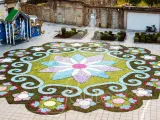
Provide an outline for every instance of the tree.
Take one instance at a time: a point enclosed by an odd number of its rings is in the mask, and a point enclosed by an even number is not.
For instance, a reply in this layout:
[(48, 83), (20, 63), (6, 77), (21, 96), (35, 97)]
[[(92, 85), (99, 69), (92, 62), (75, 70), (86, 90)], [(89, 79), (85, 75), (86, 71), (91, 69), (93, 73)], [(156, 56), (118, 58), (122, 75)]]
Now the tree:
[(146, 3), (150, 5), (159, 4), (160, 4), (160, 0), (145, 0)]
[(130, 3), (134, 5), (135, 5), (141, 2), (141, 0), (128, 0), (129, 2)]

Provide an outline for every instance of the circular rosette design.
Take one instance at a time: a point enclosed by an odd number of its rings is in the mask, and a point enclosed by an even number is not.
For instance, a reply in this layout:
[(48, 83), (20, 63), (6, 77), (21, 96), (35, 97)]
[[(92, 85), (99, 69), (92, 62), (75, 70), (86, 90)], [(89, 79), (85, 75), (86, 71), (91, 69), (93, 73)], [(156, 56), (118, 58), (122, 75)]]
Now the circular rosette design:
[(83, 98), (79, 99), (76, 99), (76, 102), (72, 105), (78, 107), (79, 107), (83, 109), (87, 109), (91, 107), (96, 105), (96, 101), (95, 103), (91, 98), (81, 99)]
[(0, 63), (0, 73), (4, 73), (7, 72), (9, 65), (5, 64), (3, 64), (1, 65)]
[(0, 58), (0, 63), (10, 63), (14, 61), (16, 59), (11, 58), (7, 57), (9, 58)]
[(151, 68), (159, 69), (160, 71), (160, 61), (156, 62), (147, 62), (153, 67)]
[(6, 79), (5, 75), (0, 75), (0, 81), (6, 80)]
[(15, 102), (20, 101), (26, 101), (32, 99), (30, 98), (34, 96), (34, 93), (30, 93), (26, 91), (24, 91), (22, 92), (11, 95), (15, 98), (14, 99)]
[(30, 55), (32, 53), (24, 49), (18, 49), (16, 50), (12, 50), (5, 53), (4, 52), (4, 56), (13, 57), (20, 57), (18, 58), (25, 56), (26, 55)]
[(129, 96), (123, 93), (118, 93), (113, 95), (107, 94), (103, 96), (102, 95), (102, 100), (104, 104), (104, 108), (107, 109), (114, 111), (126, 111), (135, 109), (135, 105), (136, 107), (138, 103), (139, 102), (137, 98), (133, 97), (129, 97)]
[(101, 42), (94, 42), (92, 43), (88, 43), (88, 47), (102, 47), (109, 48), (110, 46), (110, 44), (109, 43)]
[(142, 104), (142, 100), (149, 99), (157, 99), (159, 95), (160, 85), (160, 56), (150, 54), (150, 51), (143, 48), (133, 48), (120, 45), (113, 45), (103, 42), (79, 43), (73, 43), (53, 42), (51, 43), (47, 43), (41, 46), (33, 46), (25, 50), (12, 50), (5, 53), (3, 57), (0, 58), (0, 97), (5, 97), (9, 103), (24, 104), (26, 105), (27, 109), (35, 113), (42, 114), (57, 114), (71, 109), (82, 112), (90, 112), (97, 109), (104, 109), (117, 112), (124, 111), (130, 111), (139, 108)]
[(160, 91), (160, 79), (156, 78), (152, 78), (144, 84), (147, 86), (151, 86), (149, 87), (155, 88), (155, 89)]
[(124, 52), (136, 55), (139, 54), (147, 54), (148, 53), (149, 55), (150, 51), (149, 50), (142, 48), (129, 48), (125, 50), (124, 51)]
[(64, 48), (66, 45), (66, 43), (64, 43), (58, 42), (60, 43), (56, 42), (51, 42), (53, 43), (48, 43), (43, 45), (44, 47), (51, 48)]
[(31, 47), (30, 50), (36, 52), (45, 51), (44, 47)]
[(43, 96), (39, 99), (41, 100), (31, 102), (28, 107), (28, 109), (30, 109), (32, 111), (36, 113), (47, 114), (54, 114), (59, 113), (65, 111), (66, 107), (66, 98), (61, 96)]
[(0, 84), (0, 97), (7, 96), (5, 95), (9, 94), (10, 91), (13, 91), (18, 89), (18, 87), (13, 85), (13, 83), (11, 82), (5, 82), (4, 84), (3, 82), (1, 86)]

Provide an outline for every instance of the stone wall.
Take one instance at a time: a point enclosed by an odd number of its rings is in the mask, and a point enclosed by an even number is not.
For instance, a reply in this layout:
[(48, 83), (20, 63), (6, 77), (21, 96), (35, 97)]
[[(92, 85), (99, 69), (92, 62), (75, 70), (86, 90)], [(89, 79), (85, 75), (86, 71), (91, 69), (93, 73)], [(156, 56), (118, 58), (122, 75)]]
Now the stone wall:
[(87, 26), (89, 23), (90, 19), (90, 15), (94, 9), (96, 12), (96, 25), (97, 27), (108, 28), (119, 28), (123, 29), (124, 27), (124, 10), (122, 9), (111, 8), (105, 7), (85, 7), (84, 18), (85, 18), (84, 21), (85, 21), (84, 25)]
[(39, 5), (27, 4), (25, 3), (21, 4), (21, 10), (28, 14), (33, 15), (37, 15), (39, 19), (44, 21), (51, 22), (61, 23), (66, 24), (79, 25), (83, 25), (83, 7), (82, 3), (78, 3), (74, 2), (75, 3), (60, 1), (55, 1), (57, 2), (48, 3)]
[(44, 21), (51, 22), (66, 24), (76, 25), (81, 26), (88, 26), (90, 22), (90, 18), (92, 12), (95, 11), (96, 17), (96, 26), (100, 27), (109, 28), (124, 28), (124, 11), (121, 9), (112, 8), (104, 7), (93, 7), (82, 4), (84, 3), (78, 2), (71, 2), (57, 1), (55, 2), (47, 3), (39, 5), (27, 4), (25, 3), (21, 4), (21, 9), (26, 13), (32, 15), (37, 15), (39, 19)]
[(118, 0), (84, 0), (84, 4), (85, 3), (91, 6), (97, 6), (110, 7), (115, 5), (117, 1)]

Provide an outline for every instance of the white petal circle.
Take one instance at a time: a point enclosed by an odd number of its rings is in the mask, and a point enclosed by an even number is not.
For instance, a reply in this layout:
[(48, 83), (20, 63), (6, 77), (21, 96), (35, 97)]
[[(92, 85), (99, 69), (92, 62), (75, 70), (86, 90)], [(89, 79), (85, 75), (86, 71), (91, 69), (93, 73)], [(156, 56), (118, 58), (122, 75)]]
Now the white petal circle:
[(20, 94), (19, 93), (18, 98), (23, 99), (28, 98), (30, 96), (27, 94), (22, 94), (24, 93)]
[(148, 93), (148, 92), (144, 90), (141, 90), (137, 91), (137, 93), (143, 95), (147, 95)]
[(90, 105), (90, 101), (84, 100), (82, 101), (80, 101), (79, 104), (81, 106), (89, 106)]

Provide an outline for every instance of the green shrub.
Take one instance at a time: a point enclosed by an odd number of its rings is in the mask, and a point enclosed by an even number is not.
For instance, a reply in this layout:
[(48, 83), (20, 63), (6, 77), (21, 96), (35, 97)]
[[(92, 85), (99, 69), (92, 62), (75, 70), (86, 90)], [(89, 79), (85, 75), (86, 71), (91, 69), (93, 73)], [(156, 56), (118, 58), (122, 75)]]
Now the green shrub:
[(150, 36), (149, 34), (146, 38), (146, 41), (145, 42), (151, 43), (152, 41), (151, 37)]
[(129, 3), (133, 4), (131, 5), (136, 5), (142, 1), (140, 0), (129, 0)]
[(152, 39), (155, 43), (157, 40), (157, 35), (153, 34), (152, 37)]
[(157, 4), (158, 3), (157, 0), (143, 0), (149, 5)]
[(139, 37), (140, 34), (139, 33), (135, 33), (135, 36)]
[(62, 36), (65, 36), (66, 34), (66, 28), (61, 28)]
[(77, 32), (76, 28), (72, 28), (70, 29), (76, 33)]
[(145, 37), (141, 37), (140, 42), (145, 42)]
[(101, 40), (108, 40), (108, 38), (109, 34), (107, 33), (103, 33), (101, 36)]
[(139, 42), (139, 39), (136, 35), (134, 38), (134, 42)]
[(160, 37), (158, 37), (157, 42), (158, 43), (160, 44)]
[(71, 30), (70, 33), (70, 37), (74, 36), (76, 33), (75, 31)]
[(112, 31), (109, 31), (109, 34), (112, 35)]
[(121, 34), (125, 36), (126, 36), (126, 32), (124, 31), (120, 31)]
[(141, 32), (142, 37), (143, 35), (147, 35), (146, 34), (145, 32)]
[(103, 34), (103, 32), (99, 32), (102, 34)]
[(126, 37), (126, 32), (125, 31), (121, 31), (116, 34), (121, 36), (118, 37), (119, 42), (120, 41), (124, 41), (124, 40)]
[(109, 34), (107, 37), (108, 40), (112, 40), (113, 42), (114, 38), (113, 36)]
[(160, 33), (157, 33), (157, 38), (160, 37)]
[(101, 36), (101, 40), (105, 40), (105, 35), (103, 33)]
[(116, 40), (117, 38), (117, 34), (113, 34), (113, 39)]
[(160, 38), (160, 33), (146, 34), (145, 32), (141, 32), (141, 34), (137, 33), (135, 33), (134, 41), (137, 41), (137, 37), (139, 40), (139, 42), (154, 43), (157, 43), (158, 42), (158, 38)]
[(71, 32), (70, 31), (66, 31), (65, 33), (65, 37), (68, 38), (72, 37), (71, 36)]
[(124, 37), (121, 35), (117, 35), (118, 41), (124, 41)]
[(124, 40), (126, 37), (126, 32), (125, 31), (121, 31), (117, 33), (117, 37), (118, 41), (124, 41)]
[(146, 36), (145, 34), (143, 34), (139, 36), (143, 37), (147, 37)]
[(82, 38), (84, 36), (84, 32), (78, 32), (76, 36), (79, 38)]

